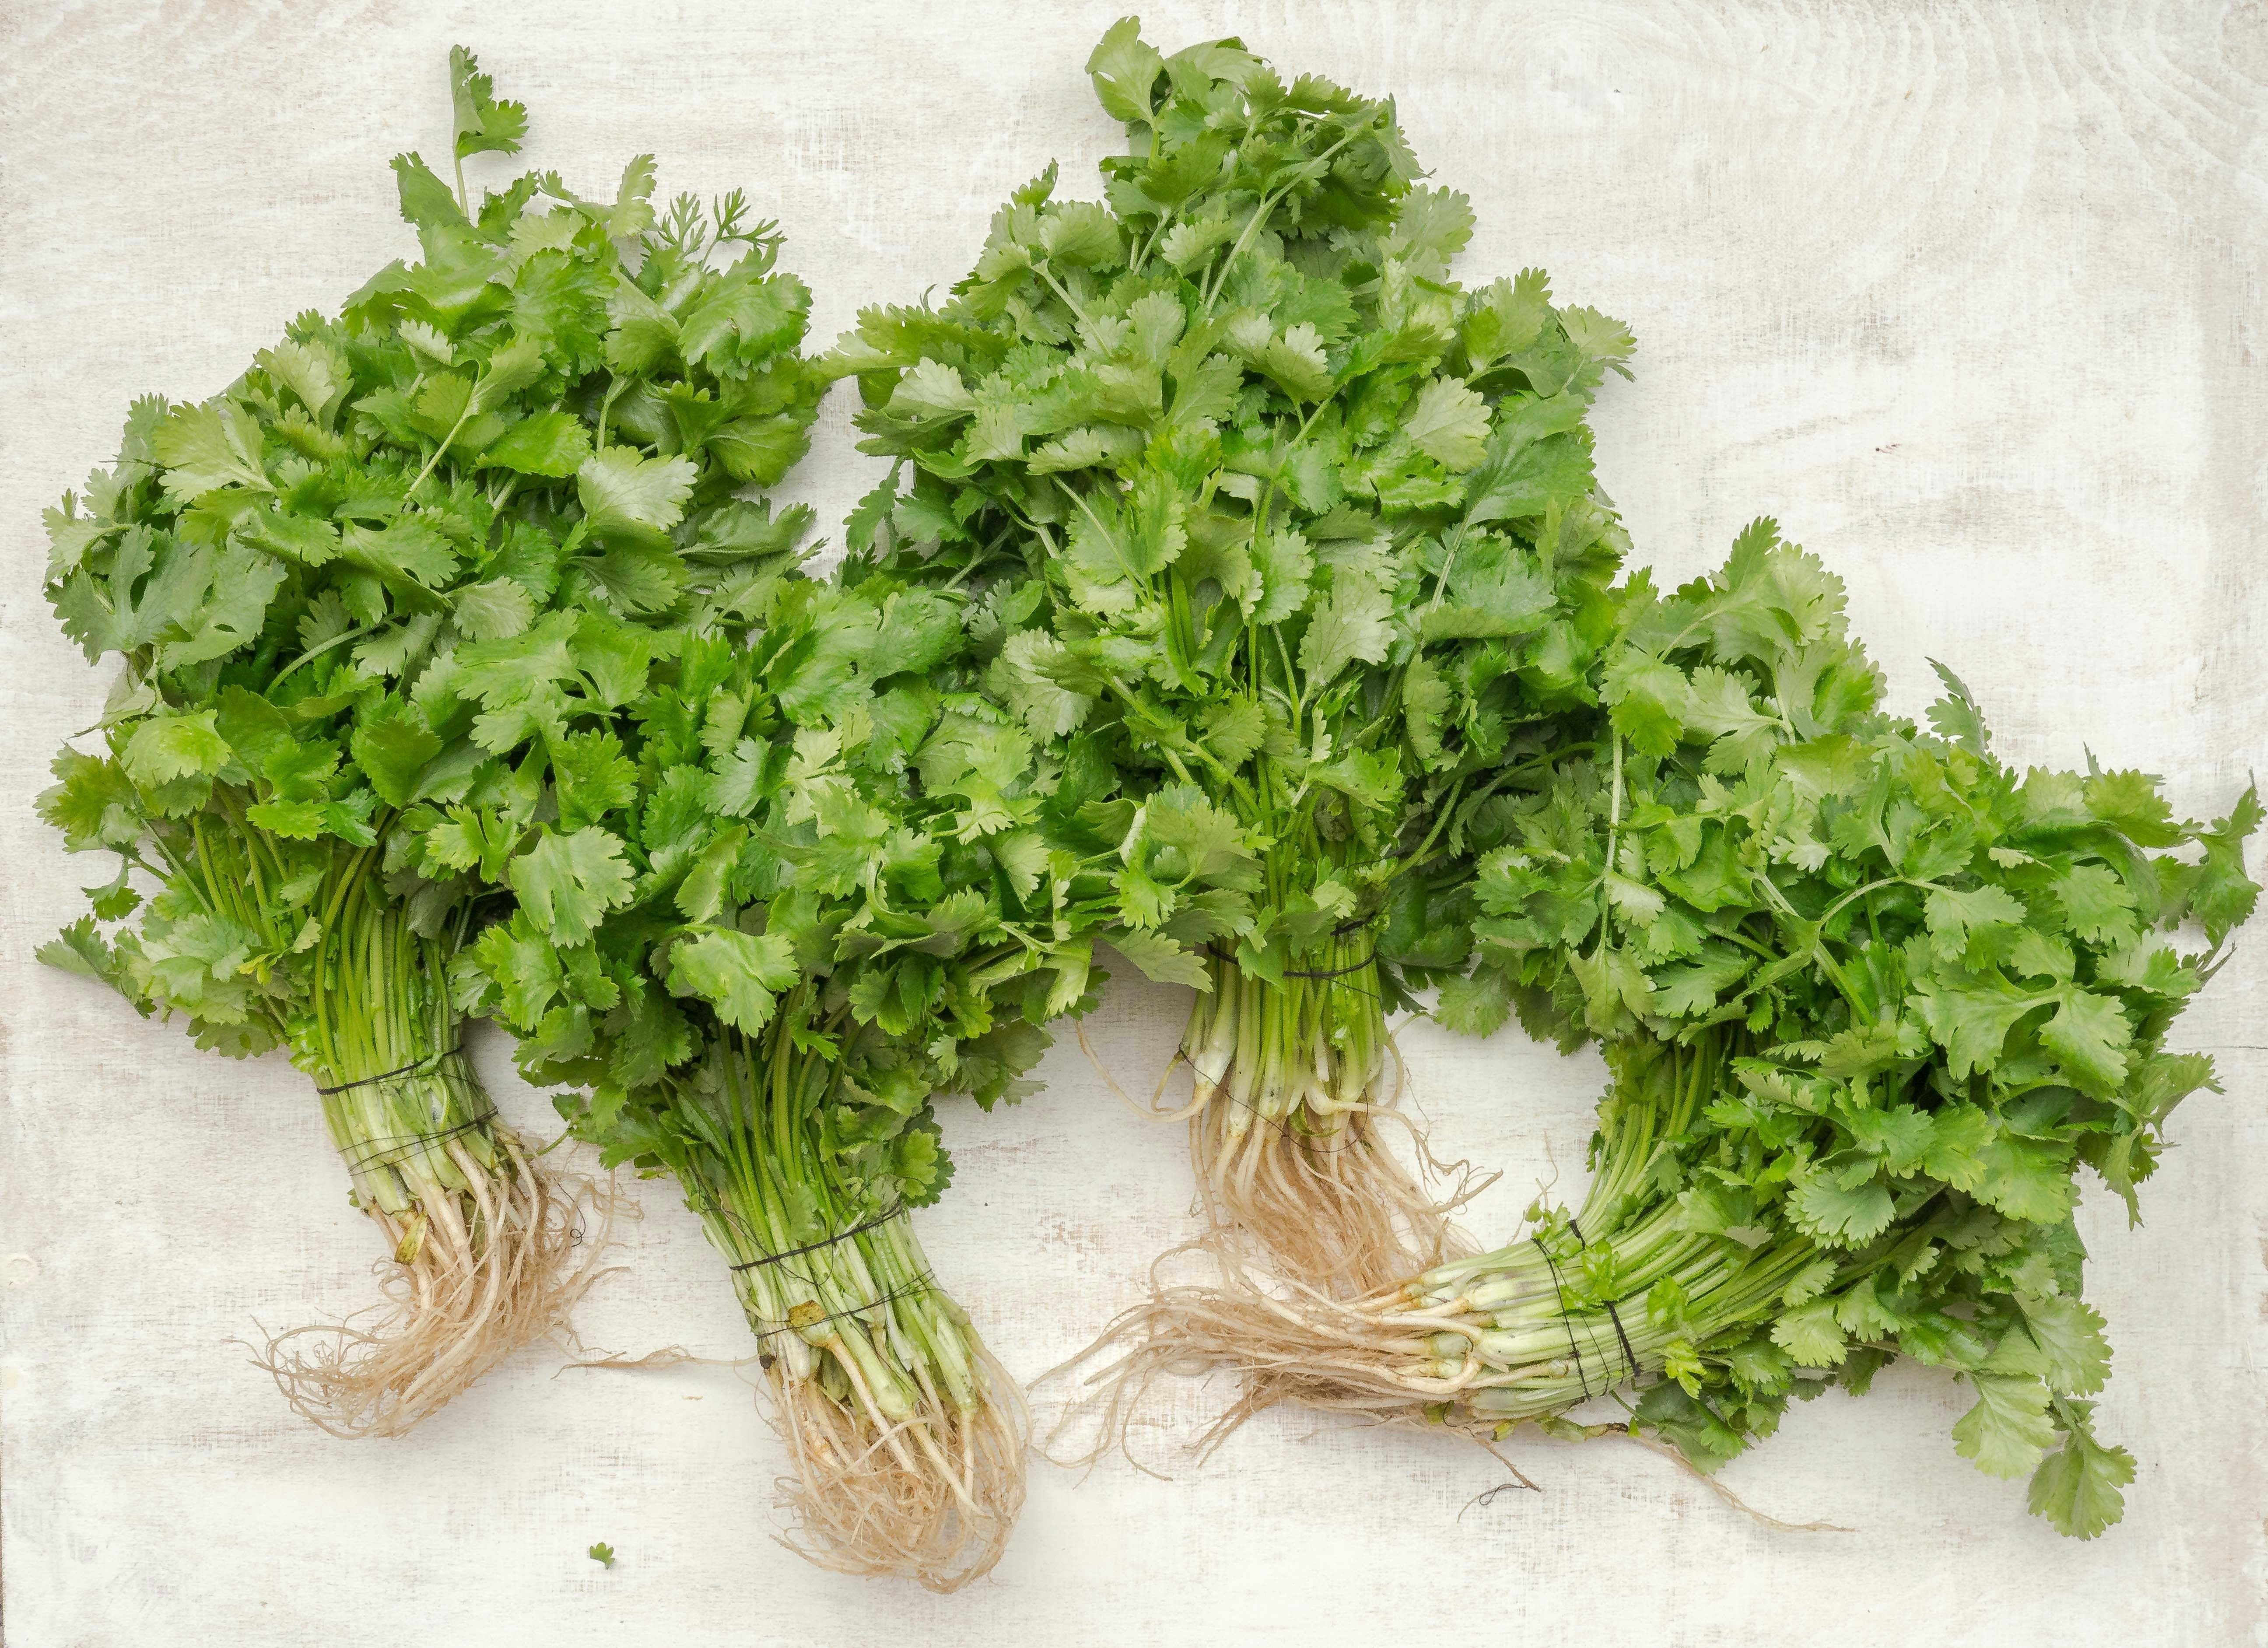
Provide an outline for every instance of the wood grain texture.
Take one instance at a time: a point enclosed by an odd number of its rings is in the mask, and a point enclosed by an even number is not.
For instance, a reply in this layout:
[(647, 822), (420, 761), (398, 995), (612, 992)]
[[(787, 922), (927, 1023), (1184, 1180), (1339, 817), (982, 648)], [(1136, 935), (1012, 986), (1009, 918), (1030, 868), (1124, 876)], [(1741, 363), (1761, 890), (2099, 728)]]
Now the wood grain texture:
[[(773, 1543), (769, 1484), (779, 1456), (731, 1369), (578, 1373), (531, 1352), (408, 1441), (342, 1445), (293, 1422), (230, 1335), (365, 1300), (372, 1252), (300, 1079), (278, 1059), (233, 1066), (30, 959), (88, 879), (28, 809), (57, 740), (92, 720), (105, 685), (55, 631), (39, 594), (39, 509), (111, 451), (129, 395), (209, 394), (308, 304), (333, 305), (406, 245), (384, 159), (446, 131), (442, 53), (464, 40), (535, 118), (532, 162), (596, 181), (652, 148), (667, 189), (748, 186), (817, 294), (817, 336), (963, 270), (994, 204), (1055, 155), (1082, 186), (1113, 138), (1079, 70), (1115, 5), (145, 4), (8, 1), (0, 88), (0, 1563), (12, 1648), (441, 1639), (487, 1644), (1551, 1641), (1712, 1644), (2268, 1644), (2268, 1013), (2259, 940), (2242, 947), (2182, 1031), (2220, 1054), (2228, 1095), (2192, 1099), (2136, 1232), (2094, 1194), (2081, 1215), (2118, 1356), (2102, 1418), (2141, 1460), (2124, 1525), (2090, 1547), (2061, 1541), (1951, 1451), (1962, 1391), (1918, 1369), (1806, 1406), (1724, 1479), (1760, 1510), (1851, 1525), (1854, 1536), (1768, 1533), (1638, 1449), (1513, 1445), (1544, 1492), (1473, 1503), (1503, 1472), (1456, 1444), (1269, 1415), (1200, 1469), (1173, 1460), (1168, 1423), (1144, 1436), (1169, 1483), (1111, 1462), (1082, 1477), (1039, 1463), (1019, 1540), (992, 1580), (953, 1600), (822, 1575)], [(1601, 466), (1646, 558), (1680, 577), (1716, 560), (1745, 520), (1769, 512), (1839, 571), (1901, 708), (1926, 700), (1930, 655), (1966, 676), (2018, 758), (2141, 765), (2172, 775), (2177, 807), (2213, 807), (2268, 757), (2263, 247), (2268, 245), (2268, 5), (1642, 0), (1151, 6), (1153, 40), (1235, 33), (1277, 60), (1396, 94), (1419, 153), (1480, 215), (1469, 276), (1549, 267), (1559, 292), (1632, 322), (1640, 377), (1604, 397)], [(1190, 1229), (1183, 1140), (1129, 1114), (1073, 1045), (1049, 1055), (1047, 1093), (1004, 1115), (950, 1117), (961, 1177), (923, 1227), (934, 1260), (1009, 1366), (1033, 1375), (1073, 1351), (1139, 1288), (1149, 1256)], [(1540, 1179), (1577, 1182), (1598, 1067), (1512, 1040), (1462, 1044), (1419, 1026), (1407, 1044), (1440, 1147), (1506, 1170), (1474, 1222), (1506, 1234)], [(593, 1344), (739, 1356), (747, 1342), (720, 1269), (665, 1186), (649, 1186), (618, 1276), (585, 1314)], [(1101, 1060), (1143, 1092), (1174, 1045), (1184, 994), (1119, 984), (1091, 1031)], [(873, 480), (836, 399), (794, 489), (833, 521)], [(489, 1037), (476, 1049), (509, 1119), (540, 1131), (548, 1112)]]

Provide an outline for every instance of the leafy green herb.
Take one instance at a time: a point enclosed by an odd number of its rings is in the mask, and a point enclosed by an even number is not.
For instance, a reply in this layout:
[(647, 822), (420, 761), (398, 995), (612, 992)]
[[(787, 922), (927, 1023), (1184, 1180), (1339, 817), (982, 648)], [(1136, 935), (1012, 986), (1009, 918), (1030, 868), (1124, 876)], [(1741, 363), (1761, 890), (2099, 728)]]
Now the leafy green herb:
[(518, 907), (471, 943), (458, 979), (461, 999), (512, 1027), (530, 1080), (578, 1089), (559, 1109), (608, 1163), (673, 1176), (731, 1269), (797, 1460), (792, 1505), (808, 1552), (827, 1563), (955, 1588), (996, 1562), (1021, 1496), (1021, 1408), (962, 1311), (934, 1277), (908, 1216), (936, 1200), (952, 1177), (933, 1100), (961, 1093), (985, 1107), (1024, 1096), (1052, 1017), (1087, 1009), (1101, 983), (1068, 901), (1078, 870), (1036, 828), (1048, 780), (1028, 728), (980, 695), (960, 602), (876, 573), (853, 588), (779, 579), (747, 623), (684, 639), (612, 726), (556, 760), (559, 816), (535, 847), (508, 861), (488, 850), (498, 821), (479, 804), (414, 808), (404, 818), (406, 869), (438, 884), (462, 869), (512, 890)]
[[(1627, 372), (1628, 332), (1592, 311), (1555, 305), (1538, 271), (1466, 292), (1448, 274), (1473, 225), (1464, 196), (1426, 186), (1388, 105), (1307, 75), (1289, 82), (1231, 40), (1161, 56), (1128, 19), (1110, 30), (1088, 66), (1103, 107), (1127, 125), (1128, 151), (1104, 161), (1105, 203), (1060, 200), (1052, 166), (1000, 209), (981, 257), (943, 307), (873, 307), (837, 347), (830, 369), (859, 380), (865, 448), (898, 464), (851, 517), (849, 580), (873, 571), (965, 596), (989, 694), (1011, 711), (1064, 776), (1040, 817), (1049, 845), (1108, 881), (1114, 943), (1150, 977), (1201, 987), (1183, 1044), (1203, 1097), (1197, 1134), (1217, 1201), (1314, 1278), (1360, 1287), (1404, 1274), (1441, 1236), (1437, 1212), (1368, 1136), (1385, 1093), (1386, 1015), (1462, 956), (1459, 861), (1471, 829), (1524, 759), (1588, 735), (1592, 666), (1612, 619), (1604, 591), (1627, 546), (1612, 507), (1596, 492), (1585, 413), (1606, 372)], [(1397, 1216), (1417, 1225), (1414, 1252), (1391, 1235)]]
[[(63, 750), (40, 808), (73, 850), (117, 853), (122, 868), (42, 958), (114, 985), (143, 1012), (182, 1016), (199, 1045), (244, 1057), (282, 1045), (315, 1080), (357, 1198), (417, 1280), (390, 1331), (282, 1338), (267, 1358), (293, 1403), (335, 1430), (390, 1434), (436, 1408), (500, 1356), (553, 1327), (594, 1269), (576, 1255), (573, 1201), (502, 1127), (459, 1049), (459, 1004), (446, 988), (460, 943), (510, 883), (548, 930), (584, 931), (630, 896), (618, 840), (556, 825), (622, 793), (608, 730), (686, 639), (740, 620), (766, 601), (809, 512), (774, 519), (737, 492), (775, 479), (801, 450), (822, 386), (796, 354), (808, 294), (773, 266), (777, 237), (733, 195), (709, 215), (687, 198), (656, 216), (650, 156), (632, 161), (610, 202), (581, 200), (551, 174), (523, 175), (472, 204), (410, 153), (393, 163), (423, 261), (388, 265), (331, 318), (307, 312), (225, 392), (201, 404), (135, 403), (116, 462), (49, 514), (48, 598), (92, 662), (114, 653), (124, 665), (90, 750)], [(526, 123), (461, 49), (451, 57), (457, 158), (515, 149)], [(446, 850), (409, 863), (429, 818), (455, 821)]]
[[(1618, 592), (1618, 633), (1596, 668), (1608, 723), (1595, 746), (1555, 750), (1513, 789), (1505, 841), (1478, 859), (1474, 970), (1444, 994), (1444, 1016), (1484, 1031), (1515, 1011), (1534, 1035), (1601, 1046), (1612, 1072), (1580, 1209), (1535, 1206), (1530, 1238), (1445, 1266), (1316, 1330), (1313, 1385), (1279, 1334), (1262, 1378), (1306, 1394), (1456, 1406), (1481, 1426), (1543, 1421), (1629, 1380), (1644, 1385), (1634, 1415), (1709, 1471), (1774, 1430), (1787, 1401), (1838, 1384), (1857, 1393), (1897, 1355), (1968, 1378), (1977, 1400), (1953, 1429), (1956, 1451), (1992, 1475), (2033, 1475), (2029, 1505), (2065, 1533), (2091, 1539), (2117, 1519), (2133, 1460), (2095, 1435), (2092, 1401), (2110, 1371), (2103, 1318), (2083, 1299), (2084, 1249), (2072, 1221), (2082, 1164), (2138, 1213), (2174, 1107), (2216, 1083), (2210, 1058), (2169, 1046), (2172, 1027), (2258, 898), (2241, 857), (2263, 814), (2251, 788), (2213, 824), (2176, 820), (2152, 776), (2132, 772), (2014, 772), (1993, 757), (1981, 710), (1950, 671), (1926, 729), (1878, 710), (1881, 676), (1847, 633), (1840, 581), (1759, 521), (1719, 573), (1660, 597), (1641, 574)], [(1213, 1329), (1199, 1309), (1160, 1341), (1178, 1359)], [(1424, 1357), (1406, 1350), (1417, 1319), (1440, 1324)]]
[(616, 1554), (610, 1545), (602, 1541), (589, 1546), (586, 1554), (590, 1559), (610, 1570), (616, 1559)]

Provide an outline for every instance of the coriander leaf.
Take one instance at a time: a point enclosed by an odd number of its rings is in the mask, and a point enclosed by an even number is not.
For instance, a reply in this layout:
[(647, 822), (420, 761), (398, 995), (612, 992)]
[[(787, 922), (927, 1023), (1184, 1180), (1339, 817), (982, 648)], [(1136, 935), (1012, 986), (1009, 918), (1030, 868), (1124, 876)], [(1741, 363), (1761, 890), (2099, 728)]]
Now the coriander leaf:
[(516, 153), (528, 129), (525, 105), (495, 100), (491, 77), (479, 71), (477, 61), (468, 49), (455, 46), (450, 52), (450, 85), (455, 120), (454, 153), (459, 159), (481, 151)]
[(1165, 64), (1161, 55), (1140, 40), (1138, 20), (1127, 17), (1112, 25), (1090, 56), (1086, 67), (1100, 102), (1113, 118), (1128, 122), (1147, 122), (1152, 117), (1152, 90)]
[(1389, 639), (1390, 596), (1365, 581), (1355, 580), (1336, 589), (1326, 605), (1314, 615), (1300, 643), (1300, 663), (1311, 691), (1319, 692), (1330, 684), (1351, 661), (1379, 661), (1385, 658)]
[(682, 520), (684, 506), (698, 471), (684, 457), (645, 457), (631, 448), (616, 446), (592, 454), (577, 470), (578, 491), (592, 537), (600, 543), (668, 549), (667, 532)]
[(1415, 446), (1454, 473), (1472, 469), (1482, 460), (1489, 426), (1489, 409), (1482, 395), (1448, 379), (1437, 379), (1426, 383), (1402, 425)]
[(2106, 1446), (2095, 1440), (2088, 1417), (2093, 1404), (2076, 1402), (2064, 1405), (2069, 1415), (2064, 1445), (2047, 1455), (2032, 1478), (2028, 1502), (2033, 1514), (2044, 1516), (2060, 1533), (2083, 1540), (2094, 1539), (2123, 1517), (2123, 1488), (2132, 1482), (2135, 1467), (2132, 1457), (2124, 1447)]
[(679, 995), (699, 995), (715, 1005), (722, 1020), (751, 1035), (762, 1031), (775, 1013), (775, 994), (792, 986), (799, 975), (792, 944), (777, 935), (753, 935), (727, 929), (711, 928), (675, 948), (670, 958), (670, 988)]
[(1952, 1429), (1957, 1452), (1988, 1474), (2007, 1478), (2023, 1475), (2033, 1470), (2055, 1438), (2055, 1428), (2048, 1417), (2049, 1390), (2037, 1378), (1979, 1373), (1970, 1376), (1978, 1400)]
[(2083, 1091), (2104, 1099), (2116, 1096), (2124, 1084), (2129, 1068), (2125, 1050), (2132, 1042), (2132, 1028), (2118, 1002), (2110, 998), (2073, 986), (2067, 989), (2055, 1015), (2040, 1031), (2041, 1042), (2057, 1057), (2066, 1076)]
[(1160, 934), (1119, 927), (1109, 932), (1108, 942), (1153, 982), (1186, 985), (1203, 991), (1211, 989), (1211, 979), (1204, 958)]
[(121, 765), (127, 775), (144, 789), (155, 789), (176, 779), (218, 774), (229, 758), (230, 750), (217, 730), (215, 709), (188, 712), (168, 712), (151, 716), (136, 728), (121, 757)]
[(511, 424), (480, 452), (478, 461), (482, 466), (506, 469), (526, 476), (560, 478), (576, 475), (593, 457), (590, 432), (573, 414), (561, 410), (540, 411)]
[(508, 873), (510, 884), (538, 931), (563, 945), (579, 945), (592, 935), (607, 912), (630, 901), (633, 881), (620, 838), (602, 828), (587, 828), (563, 834), (547, 827), (541, 830), (533, 846), (512, 861)]

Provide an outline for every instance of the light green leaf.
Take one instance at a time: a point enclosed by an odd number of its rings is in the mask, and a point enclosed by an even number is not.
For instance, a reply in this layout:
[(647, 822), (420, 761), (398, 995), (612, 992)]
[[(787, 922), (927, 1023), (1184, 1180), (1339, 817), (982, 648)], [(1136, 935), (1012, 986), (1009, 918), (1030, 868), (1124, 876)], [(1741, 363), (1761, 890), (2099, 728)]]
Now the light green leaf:
[(162, 483), (167, 494), (185, 500), (223, 487), (241, 486), (265, 490), (269, 484), (261, 459), (263, 436), (254, 413), (233, 401), (178, 407), (157, 429), (154, 442), (157, 462), (166, 469)]
[(1790, 1202), (1798, 1223), (1815, 1239), (1846, 1249), (1861, 1245), (1888, 1228), (1894, 1211), (1894, 1201), (1886, 1186), (1871, 1179), (1855, 1188), (1845, 1188), (1835, 1174), (1814, 1169), (1800, 1170), (1791, 1186)]
[(2068, 988), (2056, 1014), (2040, 1031), (2040, 1040), (2057, 1058), (2073, 1085), (2097, 1098), (2114, 1098), (2124, 1086), (2128, 1069), (2126, 1051), (2132, 1040), (2132, 1025), (2117, 1000), (2074, 986)]
[(1403, 418), (1403, 428), (1414, 445), (1453, 473), (1474, 469), (1484, 454), (1491, 419), (1486, 399), (1455, 379), (1444, 377), (1430, 380)]
[(1313, 617), (1300, 643), (1300, 663), (1312, 693), (1320, 693), (1337, 677), (1348, 663), (1358, 660), (1373, 663), (1384, 661), (1390, 644), (1391, 596), (1365, 579), (1342, 579), (1326, 605)]
[(523, 633), (534, 621), (534, 602), (523, 584), (508, 577), (493, 579), (462, 588), (454, 593), (453, 616), (460, 632), (475, 641), (503, 639)]
[(1470, 974), (1450, 979), (1441, 987), (1433, 1017), (1454, 1033), (1480, 1037), (1491, 1036), (1507, 1022), (1513, 1008), (1512, 980), (1497, 968), (1483, 967)]
[(1186, 985), (1202, 991), (1211, 990), (1210, 972), (1203, 957), (1159, 933), (1118, 927), (1107, 934), (1108, 942), (1153, 982)]
[(2102, 1315), (2075, 1297), (2062, 1296), (2048, 1298), (2022, 1298), (2019, 1302), (2028, 1332), (2042, 1359), (2042, 1372), (2053, 1390), (2064, 1395), (2089, 1395), (2100, 1390), (2108, 1378), (2110, 1356)]
[(559, 479), (575, 475), (592, 456), (589, 432), (583, 421), (568, 411), (551, 410), (537, 412), (510, 425), (478, 455), (481, 466), (506, 469), (521, 474)]
[(1786, 1350), (1797, 1365), (1815, 1368), (1838, 1366), (1846, 1359), (1848, 1349), (1845, 1337), (1836, 1319), (1836, 1300), (1824, 1297), (1786, 1311), (1775, 1320), (1771, 1332), (1771, 1341)]
[(216, 728), (217, 709), (166, 713), (153, 715), (136, 728), (119, 761), (127, 774), (144, 789), (153, 789), (172, 780), (187, 777), (217, 775), (227, 763), (231, 751)]
[(2075, 1402), (2066, 1405), (2077, 1422), (2068, 1430), (2063, 1447), (2049, 1454), (2032, 1478), (2028, 1506), (2034, 1514), (2044, 1516), (2061, 1534), (2091, 1541), (2122, 1519), (2124, 1487), (2133, 1482), (2134, 1459), (2124, 1447), (2102, 1445), (2095, 1439), (2088, 1416), (2092, 1404)]
[(577, 471), (578, 489), (592, 537), (599, 543), (668, 547), (667, 533), (681, 521), (684, 505), (698, 473), (694, 464), (682, 457), (645, 457), (630, 447), (611, 447), (587, 458)]
[(446, 584), (455, 573), (457, 557), (448, 540), (432, 527), (414, 520), (396, 520), (379, 530), (352, 523), (342, 528), (340, 553), (343, 559), (394, 584), (415, 583), (433, 589)]
[(1160, 54), (1140, 39), (1138, 18), (1128, 17), (1111, 25), (1085, 65), (1104, 111), (1121, 122), (1148, 122), (1152, 117), (1150, 96), (1165, 63)]
[(1967, 950), (1973, 935), (2000, 927), (2018, 925), (2027, 920), (2026, 907), (2005, 889), (1989, 883), (1967, 891), (1940, 889), (1931, 891), (1925, 905), (1926, 920), (1939, 956), (1948, 961), (1959, 959)]
[(416, 791), (418, 776), (442, 749), (442, 740), (426, 725), (421, 714), (397, 700), (389, 700), (385, 713), (361, 721), (350, 740), (353, 757), (379, 795), (388, 806), (398, 808), (407, 805)]
[(1970, 1376), (1977, 1392), (1977, 1401), (1952, 1429), (1956, 1452), (1988, 1474), (2006, 1478), (2020, 1477), (2034, 1468), (2055, 1437), (2054, 1426), (2047, 1416), (2050, 1393), (2038, 1378), (1981, 1372)]
[(895, 415), (923, 420), (950, 419), (966, 416), (975, 411), (975, 397), (956, 369), (939, 361), (924, 359), (907, 371), (892, 393), (887, 409)]
[(714, 1006), (720, 1019), (750, 1035), (762, 1031), (776, 1011), (776, 993), (791, 987), (799, 977), (791, 941), (778, 935), (753, 935), (732, 929), (711, 928), (671, 951), (670, 987), (675, 994), (704, 998)]
[(494, 99), (492, 78), (479, 71), (476, 57), (464, 47), (453, 47), (450, 55), (450, 82), (454, 118), (454, 153), (459, 159), (481, 152), (516, 153), (528, 129), (525, 105)]
[(546, 827), (533, 847), (511, 861), (509, 882), (536, 929), (562, 946), (579, 945), (592, 935), (608, 911), (630, 902), (634, 879), (621, 839), (608, 830), (589, 827), (563, 835)]

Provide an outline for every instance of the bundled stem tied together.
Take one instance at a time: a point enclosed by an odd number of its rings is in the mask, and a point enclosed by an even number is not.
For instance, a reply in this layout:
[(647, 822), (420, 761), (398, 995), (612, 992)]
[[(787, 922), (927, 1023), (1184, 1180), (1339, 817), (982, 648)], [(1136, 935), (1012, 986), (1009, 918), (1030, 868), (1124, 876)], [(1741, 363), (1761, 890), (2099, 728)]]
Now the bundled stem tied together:
[(1361, 928), (1326, 938), (1312, 957), (1315, 966), (1286, 971), (1280, 984), (1247, 974), (1224, 955), (1208, 958), (1211, 988), (1197, 996), (1181, 1047), (1195, 1080), (1189, 1114), (1193, 1162), (1210, 1223), (1219, 1238), (1233, 1242), (1241, 1234), (1314, 1284), (1339, 1291), (1366, 1293), (1408, 1273), (1412, 1252), (1439, 1260), (1455, 1248), (1446, 1206), (1395, 1157), (1381, 1122), (1398, 1119), (1401, 1061), (1385, 1022), (1374, 935)]

